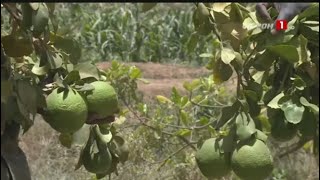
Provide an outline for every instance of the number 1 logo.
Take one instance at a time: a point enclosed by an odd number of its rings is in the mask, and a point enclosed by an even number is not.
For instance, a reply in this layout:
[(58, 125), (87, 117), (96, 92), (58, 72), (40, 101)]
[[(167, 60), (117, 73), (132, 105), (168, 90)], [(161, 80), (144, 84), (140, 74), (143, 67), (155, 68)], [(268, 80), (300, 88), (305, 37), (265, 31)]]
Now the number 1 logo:
[(276, 30), (278, 31), (282, 30), (286, 30), (288, 27), (287, 28), (288, 24), (286, 20), (277, 20), (276, 23)]

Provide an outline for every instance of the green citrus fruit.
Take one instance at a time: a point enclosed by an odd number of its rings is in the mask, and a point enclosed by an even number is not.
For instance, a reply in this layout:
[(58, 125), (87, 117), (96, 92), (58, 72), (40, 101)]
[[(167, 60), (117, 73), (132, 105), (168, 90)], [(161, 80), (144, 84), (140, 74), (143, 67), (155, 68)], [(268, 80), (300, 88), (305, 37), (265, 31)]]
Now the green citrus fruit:
[(102, 81), (96, 81), (91, 83), (94, 87), (95, 89), (91, 92), (93, 93), (88, 94), (86, 98), (87, 100), (89, 111), (90, 113), (94, 113), (98, 115), (99, 115), (100, 118), (104, 118), (112, 115), (116, 112), (118, 111), (118, 98), (115, 90), (109, 83)]
[(224, 176), (228, 174), (230, 170), (230, 155), (225, 153), (220, 153), (217, 142), (215, 138), (212, 138), (205, 141), (200, 149), (196, 152), (196, 156), (195, 156), (197, 164), (199, 168), (203, 175), (209, 178), (219, 178)]
[(81, 128), (84, 124), (87, 118), (88, 111), (87, 106), (85, 101), (79, 93), (73, 90), (63, 91), (59, 92), (57, 87), (57, 89), (53, 90), (51, 94), (50, 93), (46, 99), (47, 107), (46, 115), (45, 113), (44, 119), (50, 124), (50, 126), (54, 129), (59, 132), (64, 133), (71, 133), (75, 132)]
[(235, 150), (232, 155), (231, 162), (232, 169), (237, 176), (244, 180), (262, 180), (269, 176), (273, 169), (273, 159), (269, 150), (265, 143), (259, 140), (255, 139), (251, 139), (245, 143), (238, 144)]

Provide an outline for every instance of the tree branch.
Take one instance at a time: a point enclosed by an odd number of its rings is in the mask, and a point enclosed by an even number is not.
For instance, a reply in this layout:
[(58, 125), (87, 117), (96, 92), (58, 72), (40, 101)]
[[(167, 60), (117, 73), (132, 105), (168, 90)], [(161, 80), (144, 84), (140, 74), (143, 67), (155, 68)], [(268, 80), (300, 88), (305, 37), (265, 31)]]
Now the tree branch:
[(205, 108), (209, 108), (213, 109), (216, 108), (222, 108), (230, 106), (228, 105), (222, 105), (222, 103), (219, 103), (221, 104), (216, 106), (212, 105), (204, 105), (197, 103), (192, 100), (192, 93), (190, 93), (189, 100), (191, 104), (201, 107)]
[(2, 3), (2, 4), (5, 8), (10, 14), (15, 19), (20, 26), (22, 20), (21, 17), (16, 13), (19, 12), (16, 8), (15, 11), (12, 6), (9, 4), (13, 4), (11, 3)]
[(302, 138), (304, 139), (300, 139), (297, 143), (293, 145), (289, 148), (288, 149), (288, 150), (284, 152), (279, 154), (277, 157), (281, 159), (282, 158), (298, 150), (304, 146), (304, 144), (311, 140), (310, 138)]
[[(149, 119), (147, 118), (143, 118), (141, 117), (130, 107), (129, 106), (124, 99), (123, 101), (125, 105), (134, 116), (139, 120), (141, 124), (149, 128), (154, 131), (158, 132), (158, 129), (154, 127), (147, 124), (144, 120), (145, 119)], [(163, 133), (167, 135), (179, 138), (181, 140), (193, 149), (196, 150), (196, 149), (192, 144), (196, 143), (194, 142), (190, 142), (186, 139), (183, 137), (177, 135), (173, 133), (164, 131), (161, 131), (161, 133)]]

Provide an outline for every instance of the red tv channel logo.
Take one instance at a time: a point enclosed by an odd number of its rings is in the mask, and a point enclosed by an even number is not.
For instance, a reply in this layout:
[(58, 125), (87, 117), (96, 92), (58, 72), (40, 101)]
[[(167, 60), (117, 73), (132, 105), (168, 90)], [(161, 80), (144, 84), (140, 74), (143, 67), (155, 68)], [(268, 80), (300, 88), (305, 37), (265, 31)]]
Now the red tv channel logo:
[(287, 30), (288, 26), (288, 24), (286, 20), (277, 20), (276, 23), (276, 30), (279, 31), (283, 30)]

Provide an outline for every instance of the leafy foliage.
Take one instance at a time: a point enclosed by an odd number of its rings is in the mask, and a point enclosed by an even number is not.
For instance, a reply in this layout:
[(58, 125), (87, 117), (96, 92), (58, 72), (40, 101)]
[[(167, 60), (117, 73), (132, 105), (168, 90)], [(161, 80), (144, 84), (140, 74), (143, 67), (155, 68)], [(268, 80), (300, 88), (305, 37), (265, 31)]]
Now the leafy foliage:
[[(253, 12), (247, 10), (253, 7), (238, 3), (196, 3), (192, 10), (168, 10), (167, 16), (163, 16), (158, 13), (159, 6), (154, 3), (127, 5), (116, 8), (104, 7), (109, 10), (101, 14), (85, 14), (80, 4), (62, 5), (56, 6), (52, 3), (2, 3), (8, 13), (5, 19), (1, 44), (1, 103), (5, 107), (1, 114), (1, 136), (5, 131), (8, 125), (16, 123), (22, 126), (25, 134), (32, 125), (36, 113), (44, 115), (46, 110), (46, 97), (56, 88), (74, 90), (83, 95), (95, 89), (89, 83), (97, 80), (109, 82), (116, 90), (122, 105), (119, 114), (106, 118), (107, 123), (90, 125), (84, 125), (77, 133), (62, 133), (59, 137), (60, 143), (68, 148), (79, 145), (83, 147), (76, 169), (84, 165), (87, 170), (96, 174), (96, 178), (102, 178), (113, 173), (118, 175), (118, 164), (128, 161), (128, 147), (118, 130), (128, 117), (137, 118), (139, 128), (133, 134), (148, 142), (149, 146), (162, 151), (164, 144), (175, 144), (174, 151), (168, 145), (160, 154), (171, 154), (159, 162), (159, 169), (173, 161), (183, 164), (191, 161), (187, 149), (197, 150), (204, 141), (212, 137), (219, 139), (218, 144), (221, 153), (232, 153), (236, 146), (253, 138), (266, 141), (266, 134), (277, 134), (289, 125), (294, 127), (294, 133), (300, 140), (298, 145), (302, 146), (311, 141), (313, 153), (319, 153), (319, 133), (317, 129), (319, 125), (319, 51), (319, 37), (318, 4), (313, 5), (303, 13), (293, 19), (288, 25), (294, 27), (275, 36), (268, 31), (253, 27), (259, 25), (259, 21)], [(120, 59), (124, 61), (133, 60), (158, 61), (176, 56), (182, 60), (194, 59), (200, 62), (204, 59), (208, 60), (206, 67), (212, 71), (212, 75), (183, 83), (187, 93), (179, 92), (174, 86), (170, 97), (158, 96), (155, 105), (143, 102), (137, 92), (137, 81), (142, 80), (142, 73), (136, 66), (126, 66), (113, 60), (111, 67), (104, 72), (91, 63), (99, 59)], [(232, 74), (236, 74), (237, 84), (235, 96), (226, 93), (221, 84), (232, 79)], [(109, 169), (94, 171), (98, 158), (113, 159), (108, 165)], [(17, 171), (12, 164), (5, 156), (11, 172)], [(75, 16), (78, 22), (70, 22), (69, 16)], [(58, 16), (54, 13), (56, 8), (61, 8)], [(80, 26), (81, 32), (72, 31)], [(286, 153), (277, 156), (283, 157)], [(274, 12), (272, 8), (268, 11)]]

